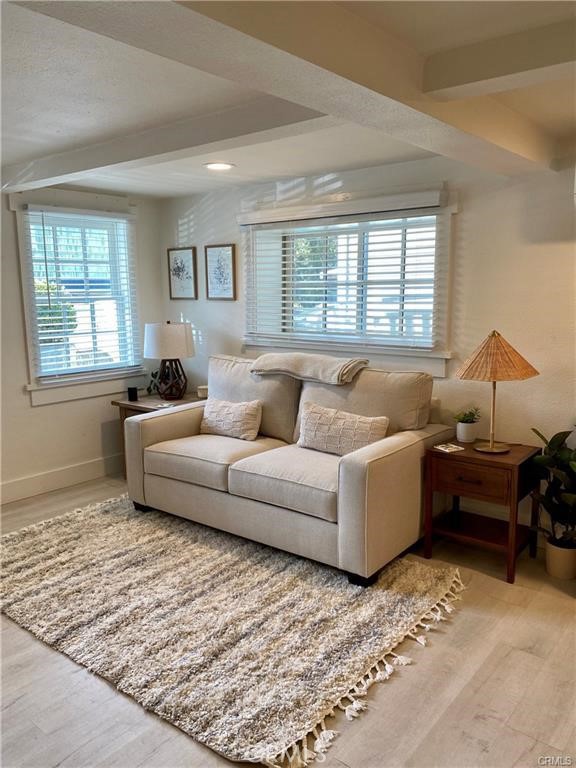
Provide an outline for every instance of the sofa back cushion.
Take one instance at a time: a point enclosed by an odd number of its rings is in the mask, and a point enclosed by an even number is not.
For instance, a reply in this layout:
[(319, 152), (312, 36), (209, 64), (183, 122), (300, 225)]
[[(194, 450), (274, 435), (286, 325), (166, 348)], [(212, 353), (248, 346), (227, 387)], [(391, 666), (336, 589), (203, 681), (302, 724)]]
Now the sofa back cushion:
[[(389, 435), (401, 430), (421, 429), (428, 423), (433, 380), (429, 374), (422, 372), (388, 372), (376, 369), (366, 368), (359, 373), (351, 383), (339, 386), (310, 382), (303, 383), (300, 401), (300, 412), (305, 403), (311, 402), (319, 405), (365, 416), (387, 416), (390, 421), (388, 431)], [(298, 441), (300, 417), (299, 413), (293, 441)]]
[(256, 400), (262, 402), (262, 416), (260, 430), (261, 434), (288, 442), (292, 442), (298, 408), (301, 382), (283, 374), (260, 376), (249, 372), (254, 360), (223, 355), (210, 357), (208, 375), (208, 397), (233, 402), (242, 402)]

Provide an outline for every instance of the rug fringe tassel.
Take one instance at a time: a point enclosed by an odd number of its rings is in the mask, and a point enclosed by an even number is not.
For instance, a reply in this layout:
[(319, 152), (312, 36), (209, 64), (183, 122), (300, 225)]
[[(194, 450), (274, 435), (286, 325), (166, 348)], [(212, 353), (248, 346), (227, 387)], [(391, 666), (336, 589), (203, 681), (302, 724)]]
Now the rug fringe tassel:
[[(324, 762), (325, 754), (339, 732), (326, 728), (326, 719), (334, 716), (336, 708), (343, 711), (347, 720), (351, 721), (358, 717), (369, 706), (363, 698), (374, 683), (388, 680), (398, 666), (407, 666), (414, 662), (409, 656), (395, 654), (393, 650), (387, 650), (365, 674), (315, 725), (306, 735), (275, 756), (261, 761), (269, 768), (306, 768), (313, 762)], [(413, 639), (421, 645), (426, 647), (427, 639), (423, 634), (418, 634), (420, 630), (427, 632), (434, 630), (434, 624), (447, 620), (443, 613), (451, 614), (455, 610), (452, 603), (461, 599), (460, 593), (466, 588), (457, 570), (451, 586), (445, 595), (441, 598), (437, 602), (393, 647), (397, 647), (407, 638)], [(308, 741), (314, 739), (312, 749), (308, 748)]]

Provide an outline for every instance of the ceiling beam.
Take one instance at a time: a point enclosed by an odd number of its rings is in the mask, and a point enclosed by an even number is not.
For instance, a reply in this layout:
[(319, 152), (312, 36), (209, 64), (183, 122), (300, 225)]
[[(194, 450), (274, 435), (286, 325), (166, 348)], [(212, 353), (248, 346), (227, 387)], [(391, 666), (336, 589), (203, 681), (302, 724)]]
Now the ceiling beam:
[(324, 85), (314, 97), (317, 108), (327, 113), (382, 129), (395, 138), (408, 141), (422, 148), (502, 173), (514, 173), (551, 167), (554, 160), (554, 143), (540, 128), (507, 106), (486, 96), (446, 105), (422, 91), (425, 60), (394, 33), (380, 26), (376, 27), (336, 2), (256, 2), (241, 0), (213, 2), (182, 0), (178, 3), (194, 12), (221, 22), (294, 57), (303, 65), (308, 64), (307, 74), (294, 79), (294, 89), (283, 97), (308, 104), (307, 83), (314, 83), (315, 68), (321, 68), (322, 76), (315, 76)]
[(88, 171), (111, 167), (134, 168), (227, 149), (255, 144), (337, 125), (338, 121), (307, 108), (269, 96), (263, 96), (249, 103), (205, 116), (182, 120), (104, 142), (5, 167), (2, 170), (2, 192), (16, 192), (51, 185), (75, 181)]
[(371, 24), (335, 2), (183, 2), (68, 2), (20, 2), (27, 8), (244, 85), (334, 117), (381, 130), (396, 139), (489, 170), (508, 175), (550, 167), (554, 155), (553, 143), (537, 126), (495, 99), (480, 97), (462, 102), (440, 102), (422, 91), (424, 59), (393, 34)]
[(495, 38), (478, 43), (455, 48), (434, 54), (427, 58), (424, 67), (424, 90), (427, 94), (444, 99), (464, 99), (570, 77), (576, 75), (576, 19)]

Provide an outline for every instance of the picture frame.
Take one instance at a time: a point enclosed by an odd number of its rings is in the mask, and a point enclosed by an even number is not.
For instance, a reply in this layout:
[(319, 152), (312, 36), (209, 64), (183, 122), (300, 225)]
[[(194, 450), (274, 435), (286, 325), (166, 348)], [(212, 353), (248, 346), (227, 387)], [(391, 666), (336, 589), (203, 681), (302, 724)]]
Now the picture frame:
[(175, 300), (189, 299), (196, 300), (198, 296), (197, 265), (196, 254), (196, 247), (191, 246), (167, 248), (170, 299)]
[(236, 283), (235, 244), (216, 244), (205, 246), (206, 295), (208, 300), (227, 300), (232, 301), (236, 300)]

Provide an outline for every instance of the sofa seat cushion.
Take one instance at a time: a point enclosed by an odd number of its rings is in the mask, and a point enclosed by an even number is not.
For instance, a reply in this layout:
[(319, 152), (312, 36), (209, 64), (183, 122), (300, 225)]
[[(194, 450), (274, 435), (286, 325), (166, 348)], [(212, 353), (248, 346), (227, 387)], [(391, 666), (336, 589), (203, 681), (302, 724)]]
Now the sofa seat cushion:
[(228, 467), (239, 460), (286, 445), (283, 441), (266, 437), (259, 437), (251, 442), (231, 437), (207, 434), (192, 436), (153, 444), (144, 450), (144, 471), (148, 473), (212, 488), (217, 490), (228, 491)]
[(323, 453), (291, 445), (242, 459), (231, 466), (229, 472), (229, 493), (282, 507), (333, 522), (337, 521), (337, 497), (339, 456)]

